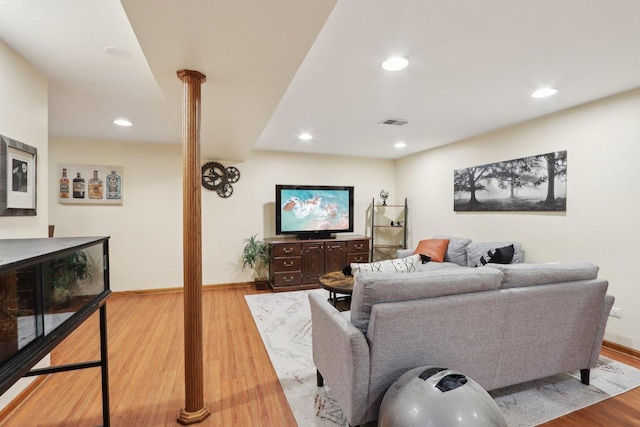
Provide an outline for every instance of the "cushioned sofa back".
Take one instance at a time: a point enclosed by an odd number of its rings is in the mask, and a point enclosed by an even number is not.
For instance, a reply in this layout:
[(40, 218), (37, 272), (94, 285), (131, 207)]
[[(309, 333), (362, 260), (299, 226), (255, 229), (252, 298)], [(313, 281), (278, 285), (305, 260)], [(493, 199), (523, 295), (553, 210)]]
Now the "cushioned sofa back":
[[(450, 262), (466, 267), (466, 266), (475, 267), (479, 261), (480, 257), (486, 254), (489, 250), (514, 244), (514, 255), (512, 263), (520, 263), (524, 262), (524, 251), (520, 242), (472, 242), (470, 238), (442, 235), (435, 235), (433, 239), (450, 239), (444, 259), (444, 262)], [(397, 258), (404, 258), (414, 253), (415, 248), (397, 250), (396, 255)]]
[[(432, 238), (435, 239), (448, 239), (449, 241), (444, 258), (444, 262), (454, 263), (461, 266), (466, 267), (467, 265), (467, 246), (472, 242), (471, 238), (442, 235), (437, 235)], [(396, 251), (396, 258), (404, 258), (414, 253), (415, 247), (414, 248), (400, 249)]]
[(487, 267), (480, 267), (473, 269), (446, 269), (434, 271), (428, 274), (422, 273), (384, 273), (356, 272), (354, 276), (355, 280), (351, 306), (351, 322), (366, 335), (372, 306), (379, 303), (404, 301), (429, 298), (441, 296), (485, 291), (498, 289), (502, 281), (503, 275), (499, 270)]
[(578, 369), (592, 368), (593, 353), (599, 351), (600, 345), (594, 345), (596, 339), (601, 337), (598, 333), (602, 320), (606, 321), (605, 296), (609, 282), (603, 279), (561, 282), (537, 286), (515, 287), (498, 291), (510, 296), (501, 351), (497, 364), (496, 376), (492, 388), (497, 388), (546, 376)]
[(502, 265), (500, 264), (487, 264), (488, 267), (500, 270), (504, 275), (503, 282), (501, 288), (508, 288), (532, 286), (584, 280), (589, 280), (597, 278), (599, 268), (595, 264), (588, 262), (563, 262), (559, 263), (538, 263), (534, 264), (530, 263)]
[(472, 267), (477, 265), (481, 256), (486, 255), (489, 250), (502, 247), (508, 246), (512, 244), (514, 245), (514, 255), (511, 263), (524, 263), (524, 251), (520, 242), (471, 242), (466, 246), (467, 258), (467, 266)]

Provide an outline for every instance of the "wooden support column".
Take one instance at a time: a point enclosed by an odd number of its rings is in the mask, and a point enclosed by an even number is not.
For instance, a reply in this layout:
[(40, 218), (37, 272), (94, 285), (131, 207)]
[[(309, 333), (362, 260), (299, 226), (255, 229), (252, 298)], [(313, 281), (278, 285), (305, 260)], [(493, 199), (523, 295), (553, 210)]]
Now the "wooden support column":
[(203, 371), (202, 297), (202, 292), (201, 185), (200, 144), (201, 84), (205, 82), (206, 76), (196, 71), (180, 70), (176, 74), (183, 83), (182, 139), (183, 147), (183, 248), (184, 294), (185, 382), (185, 407), (181, 409), (176, 422), (185, 425), (199, 423), (210, 415), (210, 406), (204, 402)]

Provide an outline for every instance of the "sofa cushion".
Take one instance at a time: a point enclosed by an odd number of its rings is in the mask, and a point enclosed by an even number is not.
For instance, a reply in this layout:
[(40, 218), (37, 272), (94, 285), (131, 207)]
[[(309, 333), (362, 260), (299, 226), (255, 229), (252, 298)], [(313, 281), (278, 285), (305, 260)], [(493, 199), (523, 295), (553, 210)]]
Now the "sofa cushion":
[(418, 254), (425, 255), (431, 257), (431, 262), (443, 262), (447, 251), (447, 247), (449, 243), (449, 239), (428, 239), (424, 240), (421, 240), (418, 245), (413, 254)]
[(480, 267), (485, 265), (489, 263), (502, 264), (510, 264), (513, 258), (514, 252), (514, 245), (510, 245), (500, 248), (490, 249), (485, 255), (481, 256), (478, 264), (476, 264), (476, 267)]
[(421, 258), (419, 254), (415, 254), (405, 258), (381, 261), (369, 263), (350, 263), (352, 274), (357, 271), (379, 273), (399, 273), (416, 272), (419, 264), (421, 264)]
[(351, 306), (351, 322), (365, 334), (367, 330), (372, 306), (378, 303), (404, 301), (475, 292), (485, 291), (498, 289), (502, 281), (502, 273), (496, 269), (485, 267), (474, 268), (476, 269), (458, 268), (439, 269), (434, 271), (402, 274), (388, 273), (374, 273), (358, 271), (353, 274), (355, 280)]
[(442, 235), (437, 235), (432, 238), (437, 239), (448, 239), (449, 243), (447, 249), (444, 259), (445, 262), (449, 262), (457, 264), (461, 266), (467, 266), (467, 245), (471, 244), (471, 239), (464, 237), (458, 237)]
[(513, 244), (514, 248), (514, 254), (511, 263), (520, 263), (524, 262), (524, 252), (520, 242), (471, 242), (466, 246), (467, 254), (467, 266), (472, 267), (476, 266), (480, 262), (480, 257), (486, 254), (490, 249), (501, 248)]
[(501, 288), (511, 288), (541, 285), (559, 283), (582, 280), (588, 280), (597, 278), (599, 267), (592, 263), (588, 262), (564, 262), (560, 263), (528, 263), (504, 265), (498, 264), (487, 264), (488, 267), (500, 270), (505, 275), (502, 283)]

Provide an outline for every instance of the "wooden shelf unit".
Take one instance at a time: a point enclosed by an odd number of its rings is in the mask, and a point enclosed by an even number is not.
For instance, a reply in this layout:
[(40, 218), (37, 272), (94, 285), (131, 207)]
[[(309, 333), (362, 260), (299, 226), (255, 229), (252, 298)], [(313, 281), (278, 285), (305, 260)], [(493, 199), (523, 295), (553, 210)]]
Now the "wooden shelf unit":
[[(378, 261), (390, 259), (394, 259), (397, 249), (406, 249), (407, 233), (408, 201), (405, 197), (404, 204), (377, 204), (373, 198), (371, 204), (371, 225), (372, 241), (370, 253), (370, 259), (373, 261)], [(394, 224), (401, 220), (401, 225), (391, 225), (392, 220)]]

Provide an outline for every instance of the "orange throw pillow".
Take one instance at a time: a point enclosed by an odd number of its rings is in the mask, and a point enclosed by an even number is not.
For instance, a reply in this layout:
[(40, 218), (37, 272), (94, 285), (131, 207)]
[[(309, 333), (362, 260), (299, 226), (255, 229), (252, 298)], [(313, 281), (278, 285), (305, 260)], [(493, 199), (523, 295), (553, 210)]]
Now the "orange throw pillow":
[(443, 262), (448, 247), (449, 239), (428, 239), (426, 240), (421, 240), (418, 245), (414, 253), (424, 255), (431, 257), (431, 261), (438, 262)]

